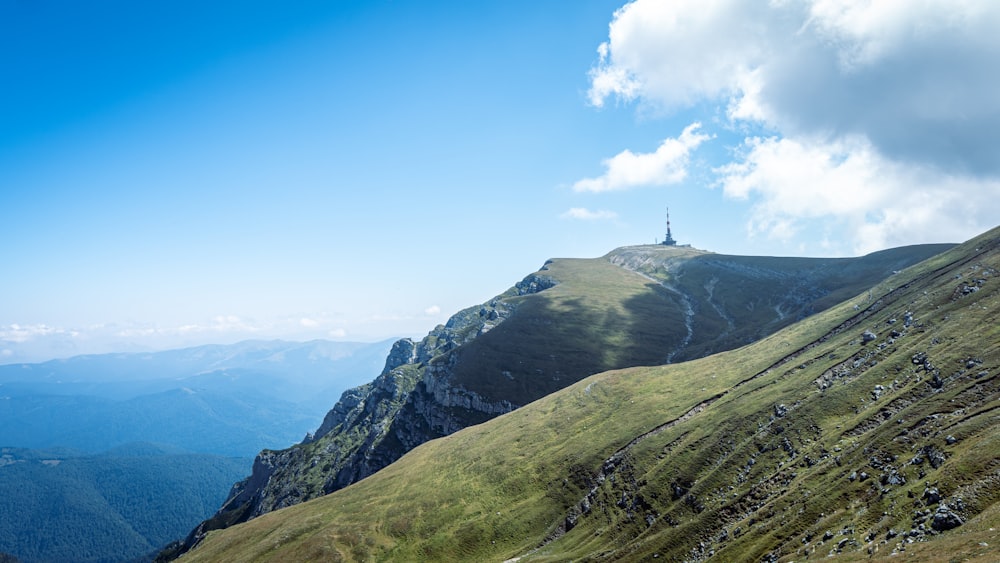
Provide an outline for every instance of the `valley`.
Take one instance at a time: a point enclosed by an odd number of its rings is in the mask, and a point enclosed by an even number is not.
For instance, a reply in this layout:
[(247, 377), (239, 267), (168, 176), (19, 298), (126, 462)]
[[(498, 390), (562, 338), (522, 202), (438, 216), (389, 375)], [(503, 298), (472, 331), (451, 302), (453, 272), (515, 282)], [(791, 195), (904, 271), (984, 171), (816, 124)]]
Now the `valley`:
[(26, 563), (48, 561), (108, 562), (150, 560), (162, 547), (214, 512), (225, 499), (233, 484), (250, 473), (253, 455), (261, 449), (295, 443), (319, 424), (328, 405), (346, 388), (366, 379), (381, 367), (390, 343), (248, 341), (226, 346), (214, 345), (160, 352), (80, 356), (35, 364), (0, 364), (0, 492), (5, 500), (0, 511), (0, 550)]

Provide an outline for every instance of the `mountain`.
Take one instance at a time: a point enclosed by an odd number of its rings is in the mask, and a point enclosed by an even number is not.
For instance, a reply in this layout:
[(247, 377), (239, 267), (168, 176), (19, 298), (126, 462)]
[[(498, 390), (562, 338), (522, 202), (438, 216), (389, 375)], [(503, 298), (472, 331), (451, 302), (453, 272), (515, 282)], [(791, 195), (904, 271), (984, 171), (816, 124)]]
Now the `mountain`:
[(379, 376), (373, 382), (345, 392), (312, 437), (297, 446), (281, 451), (265, 450), (257, 456), (251, 477), (233, 487), (233, 493), (215, 516), (191, 533), (181, 551), (196, 543), (208, 531), (237, 523), (338, 490), (377, 472), (420, 444), (502, 415), (599, 372), (633, 366), (656, 365), (700, 357), (746, 344), (837, 303), (899, 270), (945, 250), (951, 245), (928, 245), (894, 249), (859, 258), (835, 259), (724, 256), (694, 249), (659, 245), (620, 248), (599, 259), (553, 259), (503, 294), (483, 304), (459, 312), (418, 343), (405, 338), (395, 343)]
[(78, 562), (100, 562), (123, 561), (149, 555), (211, 513), (225, 497), (231, 482), (245, 475), (251, 460), (182, 452), (174, 448), (145, 443), (124, 445), (101, 454), (86, 454), (65, 449), (31, 450), (12, 448), (0, 448), (0, 533), (0, 551), (12, 554), (25, 563), (47, 561)]
[[(853, 562), (905, 553), (906, 560), (998, 561), (995, 527), (1000, 526), (1000, 317), (1000, 228), (860, 290), (844, 301), (744, 347), (681, 363), (613, 370), (585, 378), (514, 411), (415, 448), (384, 469), (335, 492), (207, 535), (184, 561), (407, 560), (550, 561), (578, 560), (797, 561), (806, 558)], [(551, 279), (562, 282), (536, 294), (504, 297), (509, 319), (477, 339), (483, 341), (541, 302), (569, 316), (578, 309), (559, 300), (613, 301), (607, 288), (595, 286), (575, 299), (569, 289), (571, 277), (556, 263), (550, 265)], [(402, 368), (455, 377), (455, 348), (421, 364), (388, 365), (382, 377)], [(622, 309), (615, 325), (634, 331), (636, 310)], [(625, 352), (589, 345), (580, 349), (599, 358)], [(534, 352), (509, 349), (509, 369)], [(316, 456), (318, 441), (297, 447)], [(668, 344), (656, 350), (661, 356), (678, 350)], [(546, 328), (558, 332), (555, 315)], [(585, 334), (591, 338), (610, 324)], [(390, 423), (377, 431), (392, 433)]]
[(380, 368), (391, 341), (370, 344), (317, 341), (306, 342), (248, 341), (226, 346), (215, 345), (153, 353), (91, 355), (36, 364), (0, 365), (0, 445), (27, 448), (68, 447), (95, 452), (133, 441), (153, 441), (199, 452), (251, 457), (263, 448), (293, 444), (318, 425), (323, 414), (344, 390), (364, 381)]
[(0, 365), (0, 389), (13, 390), (26, 388), (35, 394), (95, 396), (119, 400), (176, 388), (180, 385), (218, 389), (228, 388), (232, 380), (242, 377), (259, 393), (273, 394), (280, 399), (292, 402), (327, 400), (329, 389), (338, 387), (338, 379), (351, 381), (373, 365), (378, 370), (392, 341), (374, 343), (338, 342), (319, 340), (303, 342), (248, 340), (229, 345), (209, 345), (157, 352), (85, 355), (33, 364), (19, 363)]

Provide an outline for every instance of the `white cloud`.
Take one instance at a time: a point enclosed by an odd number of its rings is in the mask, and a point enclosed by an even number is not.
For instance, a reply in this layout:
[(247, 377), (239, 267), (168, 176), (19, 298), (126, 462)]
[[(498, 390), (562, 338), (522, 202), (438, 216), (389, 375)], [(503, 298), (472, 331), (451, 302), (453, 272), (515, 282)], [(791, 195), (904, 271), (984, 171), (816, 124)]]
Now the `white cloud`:
[(600, 210), (592, 211), (586, 208), (580, 208), (576, 207), (568, 210), (560, 215), (560, 218), (591, 221), (598, 220), (612, 220), (617, 218), (618, 216), (616, 212), (605, 210)]
[(686, 176), (691, 151), (711, 137), (697, 132), (701, 123), (693, 123), (684, 129), (679, 138), (666, 138), (653, 153), (634, 153), (627, 149), (603, 162), (606, 172), (599, 177), (580, 180), (573, 185), (573, 189), (578, 192), (600, 192), (629, 189), (634, 187), (675, 184), (683, 181)]
[(174, 329), (162, 329), (162, 333), (170, 333), (175, 332), (181, 334), (212, 332), (222, 333), (245, 332), (251, 333), (258, 332), (266, 327), (258, 326), (249, 321), (245, 320), (238, 316), (232, 315), (221, 315), (213, 317), (211, 324), (191, 324), (183, 325)]
[(889, 0), (874, 2), (867, 0), (812, 0), (807, 25), (814, 27), (817, 35), (827, 41), (837, 52), (839, 65), (848, 71), (875, 64), (901, 53), (915, 43), (944, 40), (944, 49), (951, 49), (962, 43), (962, 37), (948, 37), (957, 32), (968, 32), (978, 38), (988, 38), (1000, 15), (993, 1)]
[(76, 336), (76, 333), (60, 328), (53, 327), (43, 324), (27, 325), (11, 324), (5, 327), (0, 327), (0, 340), (17, 343), (24, 343), (39, 337), (43, 337), (55, 335), (63, 335)]
[[(165, 332), (164, 330), (156, 328), (146, 327), (142, 328), (136, 327), (127, 327), (116, 332), (116, 336), (125, 338), (140, 337), (147, 337), (161, 334)], [(101, 329), (97, 328), (95, 331)]]
[(305, 328), (315, 328), (319, 326), (320, 322), (314, 319), (306, 317), (304, 317), (299, 320), (299, 324)]
[(636, 0), (616, 12), (600, 61), (591, 73), (591, 101), (599, 106), (612, 96), (627, 101), (635, 99), (662, 109), (675, 109), (706, 101), (728, 103), (731, 117), (762, 122), (786, 135), (863, 135), (890, 158), (954, 169), (1000, 173), (1000, 164), (994, 156), (1000, 151), (1000, 73), (995, 72), (1000, 56), (1000, 2), (989, 0), (938, 1), (932, 0), (815, 0), (804, 2), (745, 2), (737, 0), (677, 1)]
[(764, 3), (727, 0), (673, 1), (669, 2), (637, 0), (618, 10), (610, 27), (609, 40), (599, 47), (600, 62), (591, 72), (590, 102), (600, 107), (611, 96), (627, 101), (640, 98), (654, 105), (669, 109), (690, 104), (705, 96), (713, 97), (727, 94), (733, 87), (733, 81), (764, 55), (759, 48), (762, 29), (754, 25), (744, 25), (759, 18), (755, 14), (765, 10)]
[(424, 311), (425, 315), (431, 316), (435, 316), (441, 314), (441, 309), (438, 305), (434, 305), (427, 307)]
[[(747, 199), (753, 207), (750, 231), (788, 239), (798, 233), (805, 219), (825, 221), (842, 228), (842, 235), (854, 248), (868, 250), (884, 245), (931, 240), (961, 240), (996, 225), (1000, 158), (1000, 41), (1000, 2), (989, 0), (825, 0), (750, 2), (735, 0), (634, 0), (615, 13), (607, 42), (599, 47), (600, 60), (591, 73), (590, 101), (599, 107), (612, 98), (665, 112), (706, 105), (722, 109), (736, 125), (769, 131), (773, 138), (748, 137), (733, 161), (717, 169), (726, 196)], [(595, 181), (596, 188), (612, 185)]]
[[(320, 337), (343, 338), (350, 334), (346, 327), (355, 324), (350, 320), (336, 319), (325, 313), (304, 314), (300, 313), (260, 321), (234, 315), (222, 315), (189, 323), (164, 326), (130, 321), (122, 323), (90, 324), (77, 328), (64, 328), (41, 324), (28, 325), (22, 324), (0, 325), (0, 358), (5, 362), (45, 361), (54, 358), (85, 354), (147, 350), (161, 350), (213, 343), (225, 344), (248, 338), (277, 338), (308, 339)], [(309, 320), (315, 321), (316, 326), (309, 326)], [(385, 334), (376, 334), (377, 339)]]
[(4, 350), (0, 351), (0, 356), (5, 357), (9, 357), (13, 356), (13, 351), (9, 349), (2, 349)]
[(719, 168), (720, 182), (726, 197), (754, 200), (749, 232), (786, 240), (793, 237), (805, 223), (817, 218), (830, 218), (837, 222), (853, 251), (863, 253), (897, 245), (925, 242), (960, 241), (986, 228), (1000, 216), (1000, 180), (950, 176), (933, 168), (906, 166), (881, 156), (865, 138), (855, 137), (831, 143), (808, 143), (790, 139), (756, 138), (746, 141), (749, 151), (741, 160)]

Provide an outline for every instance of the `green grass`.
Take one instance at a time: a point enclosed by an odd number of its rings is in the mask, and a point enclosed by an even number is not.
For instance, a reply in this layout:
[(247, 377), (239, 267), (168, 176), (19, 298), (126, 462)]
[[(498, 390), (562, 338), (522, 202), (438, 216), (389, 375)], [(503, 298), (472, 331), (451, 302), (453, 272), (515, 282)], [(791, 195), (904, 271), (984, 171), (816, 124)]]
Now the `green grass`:
[[(602, 372), (493, 420), (418, 447), (378, 473), (333, 494), (212, 533), (185, 561), (402, 560), (544, 561), (663, 558), (675, 561), (714, 551), (720, 561), (758, 560), (770, 554), (788, 560), (824, 557), (844, 538), (848, 555), (870, 547), (890, 552), (895, 545), (880, 542), (889, 528), (908, 530), (925, 481), (936, 484), (947, 498), (963, 496), (967, 518), (977, 516), (992, 524), (1000, 495), (996, 424), (1000, 370), (998, 292), (1000, 261), (996, 231), (897, 275), (841, 304), (743, 348), (680, 364)], [(609, 271), (586, 291), (565, 284), (523, 300), (517, 314), (529, 307), (545, 308), (535, 319), (559, 319), (586, 336), (594, 309), (625, 327), (644, 326), (642, 309), (622, 296), (634, 286), (625, 275)], [(909, 360), (916, 352), (927, 352), (945, 382), (939, 391), (930, 385), (931, 377)], [(882, 487), (872, 458), (883, 459), (907, 479), (905, 484)], [(909, 463), (927, 445), (941, 449), (947, 458), (939, 468)], [(987, 280), (976, 294), (955, 299), (956, 275)], [(961, 550), (960, 531), (930, 537), (928, 544)], [(559, 529), (586, 496), (591, 507), (565, 535)], [(594, 271), (582, 261), (557, 261), (549, 268), (554, 276), (576, 267)], [(917, 320), (890, 344), (890, 332), (901, 327), (906, 310)], [(600, 480), (603, 463), (620, 450), (620, 463)], [(580, 354), (628, 354), (628, 340), (624, 350), (593, 351), (582, 345)], [(860, 336), (865, 329), (877, 333), (877, 341), (862, 345)], [(876, 384), (890, 389), (875, 401), (870, 394)], [(825, 390), (815, 383), (829, 373), (837, 373)], [(852, 471), (871, 473), (866, 481), (847, 479)], [(775, 405), (786, 405), (787, 415), (776, 417)], [(971, 357), (981, 362), (973, 369), (963, 367)], [(947, 446), (944, 436), (953, 434), (959, 442)], [(483, 359), (483, 370), (501, 358)]]
[[(509, 299), (516, 308), (512, 316), (485, 335), (452, 352), (458, 359), (453, 370), (453, 383), (491, 399), (503, 399), (516, 404), (525, 404), (597, 372), (626, 366), (662, 364), (670, 344), (683, 338), (684, 326), (682, 313), (671, 294), (657, 284), (602, 259), (557, 259), (548, 265), (545, 274), (561, 281), (558, 285), (540, 293)], [(451, 359), (443, 356), (442, 363)]]

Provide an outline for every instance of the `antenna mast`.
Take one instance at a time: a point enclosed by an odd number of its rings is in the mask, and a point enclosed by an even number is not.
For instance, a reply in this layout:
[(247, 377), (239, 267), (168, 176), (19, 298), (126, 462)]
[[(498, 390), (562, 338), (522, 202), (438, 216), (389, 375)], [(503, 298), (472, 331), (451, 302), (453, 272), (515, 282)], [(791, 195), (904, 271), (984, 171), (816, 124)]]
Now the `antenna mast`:
[(676, 245), (676, 241), (672, 237), (670, 222), (669, 213), (669, 208), (667, 208), (666, 220), (666, 224), (667, 228), (665, 239), (662, 243), (663, 245), (672, 246)]

